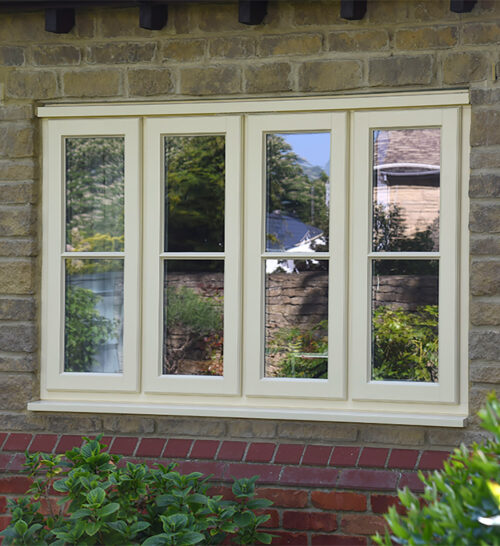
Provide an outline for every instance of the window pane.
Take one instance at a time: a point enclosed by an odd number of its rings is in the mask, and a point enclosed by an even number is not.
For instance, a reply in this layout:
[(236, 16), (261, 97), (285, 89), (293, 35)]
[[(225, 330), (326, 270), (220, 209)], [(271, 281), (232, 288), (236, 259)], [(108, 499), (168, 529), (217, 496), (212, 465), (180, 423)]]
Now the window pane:
[(66, 209), (66, 251), (94, 252), (111, 251), (123, 251), (124, 245), (124, 137), (73, 137), (65, 139)]
[(330, 190), (329, 182), (330, 160), (330, 133), (292, 133), (286, 134), (274, 133), (266, 135), (266, 251), (328, 251), (329, 208)]
[(66, 259), (65, 264), (65, 372), (121, 373), (123, 368), (123, 260)]
[(225, 166), (225, 137), (220, 135), (209, 136), (170, 136), (164, 138), (165, 168), (165, 251), (175, 252), (199, 251), (197, 252), (224, 251)]
[(426, 382), (438, 382), (438, 284), (439, 264), (437, 260), (374, 260), (372, 266), (372, 379)]
[(373, 251), (437, 251), (439, 242), (440, 176), (440, 128), (427, 128), (425, 129), (375, 130), (373, 134)]
[(164, 321), (163, 374), (196, 375), (223, 375), (223, 312), (224, 262), (220, 260), (173, 260), (164, 262)]
[(266, 260), (265, 325), (266, 348), (265, 353), (265, 377), (310, 378), (327, 378), (328, 356), (328, 262), (324, 260)]

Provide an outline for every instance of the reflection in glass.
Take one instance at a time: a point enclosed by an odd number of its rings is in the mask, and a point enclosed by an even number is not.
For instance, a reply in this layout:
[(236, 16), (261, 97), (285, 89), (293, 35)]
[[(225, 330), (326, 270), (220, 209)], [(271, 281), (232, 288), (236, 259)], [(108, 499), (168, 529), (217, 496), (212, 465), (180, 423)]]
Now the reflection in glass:
[(123, 251), (124, 247), (124, 137), (72, 137), (65, 140), (66, 219), (66, 251), (93, 252)]
[(172, 260), (164, 262), (164, 329), (163, 352), (163, 374), (192, 375), (223, 375), (223, 318), (224, 262), (220, 260)]
[(440, 186), (440, 128), (435, 128), (417, 129), (379, 130), (373, 131), (373, 251), (438, 251), (439, 236)]
[(265, 323), (265, 377), (306, 378), (327, 378), (328, 356), (328, 260), (266, 260)]
[(392, 380), (422, 382), (438, 382), (438, 273), (439, 264), (437, 260), (375, 260), (372, 264), (372, 380)]
[(66, 259), (65, 264), (65, 357), (64, 372), (109, 373), (121, 373), (123, 368), (123, 260)]
[(208, 135), (206, 136), (169, 136), (164, 138), (165, 168), (165, 251), (174, 252), (222, 252), (224, 248), (225, 164), (225, 137), (220, 135)]
[(329, 203), (330, 133), (274, 133), (266, 135), (266, 251), (328, 251)]

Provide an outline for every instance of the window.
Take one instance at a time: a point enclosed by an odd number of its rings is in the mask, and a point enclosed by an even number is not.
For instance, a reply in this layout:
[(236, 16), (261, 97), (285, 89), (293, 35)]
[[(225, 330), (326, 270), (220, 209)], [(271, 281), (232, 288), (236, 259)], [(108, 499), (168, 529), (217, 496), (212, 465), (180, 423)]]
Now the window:
[(42, 400), (29, 404), (29, 410), (93, 411), (396, 423), (460, 426), (467, 415), (467, 242), (466, 238), (468, 93), (457, 91), (352, 97), (131, 105), (45, 106), (38, 111), (44, 122), (42, 329)]

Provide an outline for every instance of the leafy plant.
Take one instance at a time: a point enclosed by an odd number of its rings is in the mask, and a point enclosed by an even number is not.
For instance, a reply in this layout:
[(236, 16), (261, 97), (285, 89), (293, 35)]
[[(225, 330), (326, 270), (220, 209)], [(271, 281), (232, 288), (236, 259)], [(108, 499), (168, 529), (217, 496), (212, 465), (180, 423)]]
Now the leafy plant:
[(115, 321), (108, 319), (100, 314), (96, 307), (101, 298), (89, 289), (67, 286), (66, 290), (65, 311), (65, 371), (76, 372), (91, 372), (96, 363), (95, 356), (100, 346), (110, 339), (116, 332), (116, 326)]
[(281, 328), (268, 342), (268, 354), (276, 361), (276, 377), (313, 378), (327, 378), (328, 356), (319, 357), (328, 353), (328, 323), (325, 319), (306, 331), (299, 328)]
[(394, 544), (410, 545), (495, 546), (500, 545), (500, 527), (493, 524), (500, 508), (500, 503), (496, 488), (490, 484), (500, 482), (500, 404), (494, 395), (490, 395), (485, 408), (479, 412), (483, 427), (493, 435), (482, 445), (474, 444), (470, 449), (463, 445), (455, 451), (449, 460), (444, 463), (444, 470), (433, 473), (427, 477), (420, 473), (420, 478), (426, 486), (421, 500), (406, 488), (399, 492), (399, 498), (406, 511), (406, 515), (399, 515), (395, 507), (390, 507), (386, 519), (389, 524), (391, 532), (387, 531), (384, 537), (379, 536), (373, 537), (377, 544), (387, 546)]
[(438, 306), (430, 305), (420, 307), (415, 311), (411, 311), (381, 306), (373, 311), (373, 371), (374, 379), (383, 380), (426, 381), (430, 382), (437, 381), (438, 365)]
[[(167, 335), (165, 340), (164, 355), (165, 372), (170, 373), (177, 373), (180, 363), (191, 353), (197, 352), (207, 353), (204, 357), (211, 360), (210, 369), (216, 373), (222, 365), (223, 337), (223, 305), (222, 298), (215, 296), (204, 296), (187, 287), (166, 287), (166, 319)], [(173, 345), (170, 334), (174, 331), (181, 331), (181, 340), (177, 346)]]
[[(259, 531), (259, 526), (269, 519), (269, 515), (256, 515), (255, 511), (269, 507), (272, 503), (265, 499), (254, 499), (256, 477), (234, 481), (232, 489), (235, 500), (223, 500), (220, 495), (210, 496), (208, 478), (196, 472), (184, 476), (174, 470), (176, 464), (150, 469), (146, 465), (128, 463), (124, 466), (120, 465), (120, 456), (107, 454), (99, 436), (95, 441), (87, 438), (82, 448), (75, 448), (63, 455), (26, 454), (27, 460), (25, 464), (34, 480), (26, 496), (8, 501), (12, 516), (11, 523), (0, 535), (4, 537), (4, 545), (77, 545), (81, 546), (102, 545), (185, 546), (197, 544), (220, 544), (230, 536), (231, 544), (270, 544), (273, 535)], [(55, 506), (50, 497), (53, 489), (62, 495)], [(41, 509), (41, 500), (50, 508), (47, 516)]]

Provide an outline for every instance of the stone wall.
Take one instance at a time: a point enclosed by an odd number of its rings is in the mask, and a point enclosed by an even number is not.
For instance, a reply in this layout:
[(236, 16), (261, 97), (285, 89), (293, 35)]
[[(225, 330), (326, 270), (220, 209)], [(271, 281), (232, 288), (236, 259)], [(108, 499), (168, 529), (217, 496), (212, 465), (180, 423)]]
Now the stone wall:
[[(240, 441), (277, 439), (295, 444), (366, 446), (417, 449), (448, 449), (463, 441), (470, 442), (483, 436), (474, 417), (486, 394), (500, 383), (500, 89), (499, 81), (500, 1), (479, 0), (470, 14), (451, 14), (448, 0), (372, 0), (363, 21), (340, 20), (338, 1), (271, 2), (264, 24), (250, 28), (238, 23), (236, 3), (186, 3), (169, 6), (169, 24), (161, 31), (153, 32), (139, 29), (137, 8), (78, 8), (75, 29), (67, 35), (45, 33), (43, 11), (0, 12), (0, 363), (0, 428), (3, 432), (77, 435), (98, 432), (123, 435)], [(38, 301), (40, 296), (39, 229), (40, 195), (40, 123), (34, 116), (34, 107), (45, 102), (112, 101), (157, 101), (196, 98), (287, 96), (451, 88), (470, 87), (472, 106), (470, 202), (470, 419), (465, 429), (282, 421), (110, 415), (35, 414), (26, 411), (26, 403), (39, 397), (39, 366)]]

